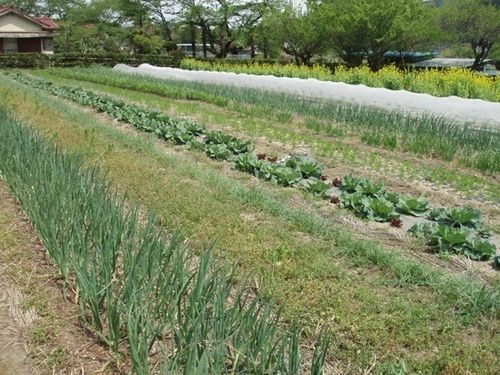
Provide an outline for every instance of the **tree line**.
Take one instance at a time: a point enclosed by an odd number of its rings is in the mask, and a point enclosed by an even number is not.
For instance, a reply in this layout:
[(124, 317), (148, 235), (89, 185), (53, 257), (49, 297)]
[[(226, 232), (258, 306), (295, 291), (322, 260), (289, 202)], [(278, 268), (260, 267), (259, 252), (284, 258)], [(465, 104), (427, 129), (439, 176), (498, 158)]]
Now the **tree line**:
[(279, 58), (285, 54), (292, 57), (297, 63), (308, 64), (320, 57), (339, 60), (350, 66), (357, 66), (366, 61), (374, 71), (386, 63), (385, 55), (389, 52), (405, 56), (420, 51), (431, 51), (449, 46), (462, 50), (455, 53), (474, 58), (476, 67), (493, 54), (500, 55), (494, 48), (500, 37), (500, 0), (242, 0), (0, 0), (0, 4), (11, 4), (26, 12), (37, 15), (48, 15), (56, 18), (62, 27), (56, 41), (57, 51), (86, 53), (94, 52), (160, 53), (175, 50), (178, 43), (189, 43), (192, 55), (223, 57), (247, 47), (252, 58), (258, 55), (264, 59)]

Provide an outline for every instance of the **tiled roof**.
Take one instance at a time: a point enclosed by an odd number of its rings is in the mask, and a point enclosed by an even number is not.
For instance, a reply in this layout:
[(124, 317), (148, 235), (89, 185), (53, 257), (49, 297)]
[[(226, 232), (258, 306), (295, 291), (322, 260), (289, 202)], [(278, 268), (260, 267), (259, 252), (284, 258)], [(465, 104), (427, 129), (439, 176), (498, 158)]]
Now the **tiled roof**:
[(18, 10), (12, 6), (0, 6), (0, 15), (11, 12), (16, 14), (33, 22), (38, 24), (45, 30), (55, 30), (59, 28), (56, 22), (49, 17), (34, 17), (22, 12)]
[(45, 25), (49, 29), (58, 29), (59, 27), (55, 21), (49, 17), (35, 17), (39, 22)]

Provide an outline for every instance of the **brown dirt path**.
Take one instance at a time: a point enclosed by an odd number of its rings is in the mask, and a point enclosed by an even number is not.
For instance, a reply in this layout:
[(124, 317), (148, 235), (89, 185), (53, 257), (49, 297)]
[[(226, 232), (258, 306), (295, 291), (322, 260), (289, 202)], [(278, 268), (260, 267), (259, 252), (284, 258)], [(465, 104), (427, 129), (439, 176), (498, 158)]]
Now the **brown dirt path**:
[(26, 351), (26, 343), (20, 329), (27, 327), (32, 323), (33, 315), (29, 312), (22, 312), (19, 305), (23, 298), (22, 294), (18, 290), (11, 288), (9, 281), (0, 283), (0, 374), (7, 375), (29, 375), (33, 373), (32, 365), (30, 360)]

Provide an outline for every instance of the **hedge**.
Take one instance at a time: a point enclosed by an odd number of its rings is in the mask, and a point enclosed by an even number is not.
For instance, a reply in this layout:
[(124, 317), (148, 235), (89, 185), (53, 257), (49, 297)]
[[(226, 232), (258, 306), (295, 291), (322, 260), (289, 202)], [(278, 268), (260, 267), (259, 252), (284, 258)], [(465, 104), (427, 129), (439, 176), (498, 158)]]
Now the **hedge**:
[(160, 55), (146, 54), (140, 55), (116, 54), (104, 54), (100, 53), (90, 54), (73, 53), (49, 55), (37, 53), (24, 53), (0, 55), (0, 67), (13, 68), (37, 68), (60, 67), (87, 66), (96, 64), (107, 66), (113, 66), (119, 63), (135, 66), (145, 63), (149, 63), (153, 65), (167, 67), (177, 67), (184, 56), (183, 52), (174, 51), (166, 55)]

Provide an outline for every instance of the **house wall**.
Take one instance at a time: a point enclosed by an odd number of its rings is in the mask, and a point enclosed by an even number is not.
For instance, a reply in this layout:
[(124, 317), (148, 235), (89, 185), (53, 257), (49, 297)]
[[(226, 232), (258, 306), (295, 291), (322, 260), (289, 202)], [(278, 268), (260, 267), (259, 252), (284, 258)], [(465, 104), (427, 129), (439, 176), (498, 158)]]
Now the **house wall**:
[(17, 40), (18, 44), (18, 52), (41, 52), (41, 38), (20, 38)]
[(18, 52), (18, 46), (17, 39), (15, 38), (3, 38), (2, 40), (4, 53), (8, 52), (6, 53)]
[(42, 31), (42, 28), (38, 25), (16, 15), (12, 14), (9, 14), (4, 16), (0, 17), (0, 32), (37, 32)]
[(45, 54), (54, 54), (54, 42), (52, 37), (45, 37), (44, 39), (43, 37), (41, 41), (42, 45), (42, 50), (41, 52)]

